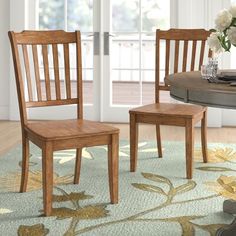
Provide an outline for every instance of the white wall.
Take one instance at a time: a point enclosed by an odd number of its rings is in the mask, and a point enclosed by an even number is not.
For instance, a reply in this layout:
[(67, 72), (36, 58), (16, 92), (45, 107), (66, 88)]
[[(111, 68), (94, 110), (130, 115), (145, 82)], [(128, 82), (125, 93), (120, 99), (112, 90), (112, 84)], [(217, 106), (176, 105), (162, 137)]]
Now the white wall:
[(1, 0), (0, 3), (0, 56), (0, 119), (8, 119), (9, 115), (9, 63), (10, 59), (9, 56), (10, 48), (9, 41), (7, 33), (10, 27), (10, 2), (6, 0), (5, 1)]

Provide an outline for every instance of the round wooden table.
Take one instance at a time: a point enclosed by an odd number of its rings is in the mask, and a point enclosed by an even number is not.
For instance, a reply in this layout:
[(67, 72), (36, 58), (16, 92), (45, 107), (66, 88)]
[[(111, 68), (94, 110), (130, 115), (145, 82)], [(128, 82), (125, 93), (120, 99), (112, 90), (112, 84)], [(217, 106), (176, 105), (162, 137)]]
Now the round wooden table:
[[(186, 103), (190, 103), (208, 106), (212, 107), (225, 108), (236, 109), (236, 86), (230, 86), (230, 84), (209, 83), (207, 80), (201, 78), (201, 72), (195, 71), (193, 72), (187, 72), (172, 74), (165, 78), (165, 83), (170, 86), (170, 95), (175, 99)], [(223, 204), (223, 211), (232, 214), (236, 214), (236, 201), (230, 200), (225, 200)], [(221, 228), (223, 229), (218, 230), (217, 235), (236, 235), (236, 220), (227, 229)], [(234, 234), (228, 234), (229, 232)]]
[(210, 83), (206, 80), (202, 79), (200, 72), (196, 71), (192, 72), (188, 72), (178, 73), (170, 75), (165, 78), (165, 82), (170, 86), (170, 95), (175, 99), (182, 101), (186, 103), (191, 103), (203, 105), (212, 107), (225, 108), (236, 109), (236, 86), (231, 86), (228, 84), (222, 84)]

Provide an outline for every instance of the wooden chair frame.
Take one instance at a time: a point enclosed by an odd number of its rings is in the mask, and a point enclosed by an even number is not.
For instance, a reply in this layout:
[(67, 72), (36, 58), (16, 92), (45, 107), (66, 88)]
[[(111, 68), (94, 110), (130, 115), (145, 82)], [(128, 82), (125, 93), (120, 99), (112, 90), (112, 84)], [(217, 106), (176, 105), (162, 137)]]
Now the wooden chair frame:
[[(29, 168), (29, 140), (42, 149), (43, 196), (44, 208), (44, 214), (49, 217), (52, 212), (53, 174), (53, 151), (74, 148), (76, 149), (76, 158), (74, 184), (79, 183), (80, 170), (81, 166), (81, 158), (82, 148), (91, 146), (102, 145), (108, 145), (108, 164), (110, 196), (111, 203), (118, 203), (118, 158), (119, 136), (119, 129), (96, 122), (83, 120), (82, 79), (81, 40), (80, 32), (78, 31), (69, 33), (61, 30), (55, 31), (25, 31), (18, 33), (9, 30), (9, 36), (11, 44), (15, 73), (16, 83), (21, 121), (22, 137), (22, 171), (20, 192), (26, 191)], [(55, 121), (49, 121), (33, 122), (28, 120), (27, 113), (27, 108), (49, 106), (67, 105), (70, 104), (77, 104), (77, 120)], [(76, 44), (77, 90), (76, 98), (72, 98), (71, 88), (69, 48), (70, 44)], [(59, 68), (58, 57), (58, 45), (63, 45), (66, 94), (65, 98), (61, 97)], [(42, 52), (44, 71), (46, 98), (42, 99), (42, 89), (40, 83), (40, 79), (38, 53), (38, 45), (42, 47)], [(48, 46), (52, 46), (54, 77), (56, 98), (52, 99), (51, 88), (51, 84), (49, 71)], [(37, 95), (36, 100), (34, 99), (32, 87), (32, 81), (33, 77), (31, 72), (28, 51), (31, 47), (33, 57), (34, 73)], [(22, 49), (24, 64), (22, 61), (19, 54), (20, 46)], [(24, 68), (27, 86), (24, 83), (24, 77), (21, 69)], [(28, 102), (25, 95), (28, 90)]]
[[(178, 73), (179, 59), (180, 41), (184, 41), (183, 53), (182, 72), (186, 71), (187, 67), (188, 45), (189, 41), (192, 41), (192, 46), (190, 72), (194, 70), (196, 62), (196, 55), (197, 41), (201, 42), (200, 56), (198, 63), (198, 67), (199, 71), (203, 61), (207, 37), (210, 35), (210, 32), (203, 29), (172, 29), (164, 31), (158, 29), (156, 32), (156, 53), (155, 76), (155, 103), (130, 110), (130, 171), (132, 172), (136, 171), (137, 165), (138, 143), (138, 124), (141, 123), (156, 124), (156, 135), (158, 151), (158, 156), (162, 158), (162, 150), (160, 129), (160, 125), (180, 126), (185, 127), (186, 151), (186, 174), (188, 179), (192, 179), (193, 161), (194, 135), (194, 125), (201, 120), (201, 135), (203, 159), (206, 163), (208, 159), (207, 154), (207, 108), (205, 107), (194, 105), (176, 104), (160, 103), (160, 90), (169, 91), (169, 86), (160, 83), (160, 41), (165, 40), (166, 44), (165, 67), (165, 76), (169, 75), (170, 71), (170, 44), (171, 40), (175, 41), (174, 53), (174, 68), (173, 73)], [(212, 53), (209, 49), (208, 53), (208, 57), (212, 57)]]

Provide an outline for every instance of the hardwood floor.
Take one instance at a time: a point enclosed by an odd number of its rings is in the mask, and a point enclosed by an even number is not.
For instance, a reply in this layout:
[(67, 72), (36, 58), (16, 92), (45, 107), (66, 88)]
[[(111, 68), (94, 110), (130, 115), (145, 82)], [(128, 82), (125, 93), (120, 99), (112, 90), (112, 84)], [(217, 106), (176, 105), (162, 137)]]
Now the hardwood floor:
[[(11, 121), (0, 121), (0, 155), (4, 154), (10, 149), (21, 142), (21, 136), (20, 123)], [(222, 128), (208, 128), (208, 142), (236, 143), (236, 127), (224, 127)], [(180, 127), (176, 127), (162, 126), (161, 129), (162, 140), (179, 141), (184, 141), (185, 136), (184, 129)], [(139, 140), (154, 140), (156, 136), (155, 135), (155, 126), (151, 125), (145, 125), (141, 124), (139, 131)], [(129, 139), (129, 128), (128, 124), (111, 124), (120, 129), (120, 139)], [(200, 142), (200, 128), (195, 128), (195, 134), (196, 142)]]

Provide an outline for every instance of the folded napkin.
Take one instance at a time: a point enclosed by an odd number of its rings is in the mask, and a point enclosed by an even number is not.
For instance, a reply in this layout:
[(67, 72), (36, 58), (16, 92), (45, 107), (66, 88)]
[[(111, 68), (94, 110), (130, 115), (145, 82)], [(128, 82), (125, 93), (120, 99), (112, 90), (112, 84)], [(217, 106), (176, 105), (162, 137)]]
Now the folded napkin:
[(227, 81), (236, 81), (236, 70), (232, 70), (234, 69), (230, 70), (223, 70), (219, 72), (221, 73), (217, 74), (217, 78), (220, 80)]

